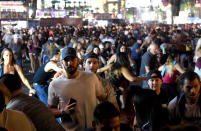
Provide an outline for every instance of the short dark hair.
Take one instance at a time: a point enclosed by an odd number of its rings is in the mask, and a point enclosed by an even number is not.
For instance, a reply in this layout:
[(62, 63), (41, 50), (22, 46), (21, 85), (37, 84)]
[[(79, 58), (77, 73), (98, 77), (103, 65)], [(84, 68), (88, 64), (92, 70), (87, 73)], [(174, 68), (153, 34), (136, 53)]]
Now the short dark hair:
[(99, 104), (98, 104), (95, 109), (94, 112), (94, 121), (97, 123), (103, 123), (101, 122), (105, 119), (115, 118), (113, 117), (119, 116), (119, 113), (115, 106), (111, 103), (109, 102), (103, 102)]
[(185, 72), (179, 76), (179, 78), (177, 80), (178, 86), (180, 86), (184, 85), (184, 80), (186, 79), (190, 81), (192, 81), (197, 78), (200, 82), (200, 79), (198, 75), (193, 71), (187, 71)]
[(0, 76), (0, 81), (8, 88), (11, 93), (21, 88), (22, 85), (21, 80), (19, 77), (19, 76), (12, 74), (4, 74), (1, 78)]
[(91, 52), (87, 54), (86, 54), (84, 59), (85, 63), (87, 59), (90, 58), (94, 58), (98, 59), (98, 55), (92, 52)]
[[(161, 73), (157, 70), (150, 70), (150, 71), (147, 75), (147, 80), (154, 78), (158, 78), (162, 79)], [(156, 76), (151, 76), (154, 74), (156, 74)]]

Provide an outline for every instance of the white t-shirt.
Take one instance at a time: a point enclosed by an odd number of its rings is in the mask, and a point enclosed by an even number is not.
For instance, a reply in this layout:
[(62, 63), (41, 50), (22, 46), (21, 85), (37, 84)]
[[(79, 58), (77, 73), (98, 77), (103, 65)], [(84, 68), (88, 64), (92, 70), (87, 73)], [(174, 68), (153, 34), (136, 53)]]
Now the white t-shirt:
[(48, 93), (48, 104), (50, 105), (57, 106), (58, 104), (62, 107), (65, 107), (70, 99), (71, 98), (75, 99), (77, 101), (75, 115), (75, 119), (77, 119), (78, 123), (78, 125), (82, 128), (87, 128), (92, 127), (93, 116), (93, 112), (97, 104), (97, 96), (104, 94), (104, 91), (96, 75), (92, 73), (79, 71), (79, 75), (75, 78), (73, 79), (69, 79), (67, 78), (63, 75), (52, 81), (49, 86)]

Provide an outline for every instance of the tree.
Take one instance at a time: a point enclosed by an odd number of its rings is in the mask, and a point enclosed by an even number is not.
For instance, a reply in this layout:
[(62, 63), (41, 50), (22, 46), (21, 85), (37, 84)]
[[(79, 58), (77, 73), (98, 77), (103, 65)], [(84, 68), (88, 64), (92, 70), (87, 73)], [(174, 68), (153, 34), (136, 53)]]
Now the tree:
[(195, 12), (195, 8), (194, 7), (195, 1), (193, 0), (183, 0), (181, 4), (181, 11), (187, 10), (191, 10), (190, 11), (191, 16), (194, 16)]

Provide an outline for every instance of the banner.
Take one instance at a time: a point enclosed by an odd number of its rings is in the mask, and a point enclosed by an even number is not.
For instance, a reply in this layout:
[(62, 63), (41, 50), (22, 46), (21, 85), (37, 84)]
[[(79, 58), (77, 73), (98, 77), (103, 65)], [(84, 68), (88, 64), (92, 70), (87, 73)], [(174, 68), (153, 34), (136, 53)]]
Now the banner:
[(27, 12), (16, 12), (2, 11), (1, 14), (1, 20), (27, 20)]
[(40, 26), (48, 26), (48, 27), (52, 26), (56, 26), (58, 23), (62, 25), (66, 25), (67, 23), (65, 18), (41, 18), (40, 21)]
[(81, 26), (82, 24), (82, 19), (80, 18), (41, 18), (40, 21), (40, 26), (46, 26), (50, 27), (51, 26), (55, 26), (59, 24), (62, 25), (68, 25)]

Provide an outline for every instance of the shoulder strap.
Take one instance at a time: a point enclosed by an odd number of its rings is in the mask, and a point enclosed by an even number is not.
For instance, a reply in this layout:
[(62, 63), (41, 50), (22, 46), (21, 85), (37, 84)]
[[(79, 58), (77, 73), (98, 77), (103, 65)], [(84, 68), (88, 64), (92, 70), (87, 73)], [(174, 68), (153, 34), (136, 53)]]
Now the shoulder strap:
[(17, 64), (15, 64), (13, 65), (15, 70), (16, 70), (17, 66)]
[(168, 66), (166, 65), (162, 71), (161, 74), (161, 75), (163, 78), (167, 70)]
[[(162, 71), (161, 74), (161, 75), (163, 78), (167, 70), (168, 66), (167, 64)], [(173, 60), (173, 65), (175, 65), (177, 61), (175, 60)]]
[(0, 76), (4, 75), (3, 74), (3, 64), (1, 64), (0, 67)]
[(173, 60), (173, 65), (175, 65), (177, 61), (175, 60)]

